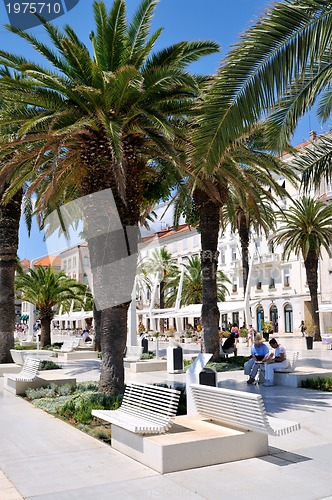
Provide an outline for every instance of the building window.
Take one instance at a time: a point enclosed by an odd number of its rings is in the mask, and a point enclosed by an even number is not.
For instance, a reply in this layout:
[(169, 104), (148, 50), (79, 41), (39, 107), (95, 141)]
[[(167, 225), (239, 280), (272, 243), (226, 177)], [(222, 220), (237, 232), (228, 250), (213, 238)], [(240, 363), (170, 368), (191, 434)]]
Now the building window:
[(68, 270), (71, 269), (71, 258), (69, 258), (68, 261)]
[(221, 265), (225, 265), (226, 263), (225, 248), (221, 248), (220, 251), (220, 259)]
[(88, 277), (86, 273), (83, 275), (83, 284), (88, 286), (89, 282), (88, 284)]
[(291, 305), (290, 304), (286, 304), (284, 308), (284, 317), (285, 329), (285, 333), (289, 333), (293, 332), (293, 310)]
[(236, 247), (232, 247), (231, 251), (232, 253), (232, 261), (233, 261), (237, 260), (237, 256)]
[(73, 257), (73, 267), (76, 267), (76, 257)]
[(67, 260), (64, 260), (63, 263), (63, 270), (66, 271), (67, 269)]
[(238, 289), (238, 285), (236, 280), (234, 278), (232, 285), (232, 291), (233, 293), (237, 293)]
[(256, 289), (259, 290), (263, 289), (262, 288), (262, 282), (261, 281), (257, 281), (256, 285)]
[(272, 276), (270, 279), (269, 288), (271, 289), (275, 288), (275, 280)]
[(184, 238), (182, 241), (182, 250), (185, 251), (187, 250), (187, 238)]
[(193, 245), (195, 248), (199, 246), (199, 235), (195, 235), (194, 238)]
[(289, 287), (290, 285), (290, 273), (289, 269), (284, 269), (284, 287)]
[(89, 265), (89, 257), (85, 255), (83, 259), (83, 264), (84, 268), (87, 268)]

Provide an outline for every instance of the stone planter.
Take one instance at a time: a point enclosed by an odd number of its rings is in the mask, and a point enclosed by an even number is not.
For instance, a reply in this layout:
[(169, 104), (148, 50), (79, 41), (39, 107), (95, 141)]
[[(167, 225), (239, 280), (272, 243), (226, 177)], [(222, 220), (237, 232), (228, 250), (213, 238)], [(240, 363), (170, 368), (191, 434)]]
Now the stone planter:
[(192, 338), (190, 337), (185, 337), (184, 339), (184, 343), (192, 343)]

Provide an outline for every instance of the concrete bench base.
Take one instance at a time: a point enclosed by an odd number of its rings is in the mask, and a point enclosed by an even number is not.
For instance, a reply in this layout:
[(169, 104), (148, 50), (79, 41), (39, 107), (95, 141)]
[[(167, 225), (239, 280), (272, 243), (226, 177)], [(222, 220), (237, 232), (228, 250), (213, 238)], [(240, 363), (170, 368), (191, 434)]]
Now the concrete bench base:
[(274, 383), (277, 385), (292, 387), (301, 387), (301, 382), (306, 379), (327, 378), (332, 378), (332, 371), (327, 369), (319, 368), (312, 368), (310, 371), (310, 368), (302, 367), (297, 369), (293, 372), (288, 373), (276, 372), (274, 374)]
[(22, 366), (19, 365), (15, 363), (3, 363), (5, 364), (0, 364), (0, 376), (1, 378), (4, 374), (5, 373), (18, 373), (22, 370)]
[(158, 371), (166, 371), (167, 367), (167, 361), (165, 360), (158, 360), (150, 359), (152, 360), (138, 361), (134, 361), (124, 360), (124, 367), (135, 373), (147, 372)]
[(242, 431), (210, 422), (202, 417), (185, 415), (176, 417), (170, 431), (166, 434), (147, 436), (135, 434), (120, 427), (112, 424), (112, 448), (117, 450), (162, 474), (166, 473), (219, 464), (261, 456), (268, 455), (268, 438), (266, 434), (250, 431)]
[(85, 359), (98, 359), (98, 352), (96, 351), (87, 351), (81, 350), (83, 351), (62, 352), (58, 352), (58, 356), (57, 357), (59, 361), (71, 361)]
[(4, 379), (3, 388), (14, 394), (19, 395), (24, 394), (27, 388), (33, 388), (46, 387), (51, 384), (62, 385), (69, 384), (75, 386), (76, 384), (76, 378), (69, 377), (65, 375), (62, 375), (57, 372), (55, 374), (53, 370), (41, 372), (39, 376), (37, 376), (35, 380), (31, 381), (16, 381), (15, 374), (9, 373), (4, 374)]

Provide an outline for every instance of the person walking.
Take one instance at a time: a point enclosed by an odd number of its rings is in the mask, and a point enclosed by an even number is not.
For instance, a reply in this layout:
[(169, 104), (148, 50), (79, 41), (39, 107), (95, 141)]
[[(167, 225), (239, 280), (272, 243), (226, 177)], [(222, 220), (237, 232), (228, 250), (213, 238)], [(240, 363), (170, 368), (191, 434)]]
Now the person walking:
[(304, 320), (302, 320), (299, 329), (300, 327), (300, 330), (303, 338), (304, 337), (305, 337), (306, 326), (305, 325)]
[(284, 369), (289, 367), (289, 361), (287, 360), (285, 348), (281, 344), (280, 345), (274, 337), (269, 342), (270, 346), (274, 349), (274, 353), (271, 353), (268, 358), (265, 365), (265, 381), (262, 386), (268, 387), (274, 385), (274, 370), (279, 369)]
[(256, 331), (250, 323), (248, 330), (247, 337), (247, 347), (252, 347), (254, 343), (254, 338), (256, 334)]

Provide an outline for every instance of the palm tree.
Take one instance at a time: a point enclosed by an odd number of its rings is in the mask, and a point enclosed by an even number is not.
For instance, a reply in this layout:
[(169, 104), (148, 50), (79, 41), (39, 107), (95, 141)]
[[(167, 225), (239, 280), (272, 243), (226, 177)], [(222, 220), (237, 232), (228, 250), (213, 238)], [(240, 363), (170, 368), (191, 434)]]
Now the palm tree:
[(245, 196), (241, 199), (234, 190), (230, 189), (228, 199), (222, 210), (222, 227), (225, 228), (229, 223), (231, 228), (232, 232), (238, 231), (241, 248), (243, 282), (244, 294), (246, 291), (249, 272), (249, 246), (252, 230), (258, 234), (263, 231), (266, 237), (274, 229), (275, 221), (275, 215), (271, 205), (271, 200), (263, 196), (253, 202)]
[[(19, 225), (21, 214), (21, 208), (23, 196), (23, 189), (21, 188), (16, 192), (10, 200), (4, 200), (4, 194), (9, 185), (10, 177), (6, 176), (0, 186), (0, 363), (9, 363), (12, 361), (10, 353), (10, 349), (14, 347), (15, 313), (15, 301), (14, 280), (17, 263), (17, 257), (19, 229)], [(12, 123), (6, 123), (1, 128), (0, 140), (2, 145), (13, 140), (16, 130)], [(17, 81), (18, 75), (10, 73), (7, 67), (0, 69), (0, 77), (12, 78)], [(8, 105), (7, 101), (0, 100), (0, 114), (5, 115), (7, 111)], [(18, 106), (14, 102), (13, 106)]]
[(319, 95), (323, 95), (319, 107), (319, 116), (325, 120), (331, 113), (331, 32), (332, 12), (330, 0), (286, 0), (274, 4), (251, 28), (242, 34), (239, 42), (226, 57), (215, 77), (214, 84), (209, 87), (201, 109), (200, 125), (195, 136), (196, 156), (196, 163), (201, 170), (213, 171), (222, 157), (230, 142), (245, 133), (249, 126), (271, 111), (275, 111), (271, 121), (269, 137), (279, 149), (284, 148), (295, 128), (299, 119), (313, 104)]
[[(15, 313), (15, 304), (14, 281), (17, 259), (18, 239), (19, 223), (21, 215), (22, 189), (20, 190), (5, 204), (0, 204), (0, 363), (7, 363), (11, 362), (10, 349), (14, 347)], [(0, 200), (6, 188), (5, 184), (0, 190)]]
[[(200, 304), (203, 300), (203, 284), (201, 266), (201, 259), (197, 256), (189, 258), (188, 262), (183, 264), (185, 268), (185, 273), (183, 279), (181, 298), (180, 305), (183, 306), (193, 304)], [(167, 298), (166, 303), (166, 307), (170, 307), (174, 306), (180, 281), (180, 273), (178, 270), (175, 275), (168, 280), (166, 294)], [(217, 298), (218, 302), (224, 302), (225, 298), (228, 293), (228, 290), (225, 283), (230, 283), (230, 281), (222, 271), (217, 271)]]
[(38, 265), (35, 269), (28, 269), (26, 274), (22, 269), (18, 269), (15, 281), (15, 288), (20, 294), (20, 299), (35, 304), (38, 311), (38, 316), (41, 322), (41, 347), (51, 344), (51, 334), (50, 329), (51, 321), (54, 315), (54, 307), (62, 304), (66, 305), (70, 301), (74, 300), (82, 305), (84, 304), (84, 299), (88, 294), (86, 285), (79, 283), (75, 280), (66, 276), (62, 271), (55, 273), (54, 268), (50, 266), (45, 268)]
[(312, 185), (315, 188), (319, 188), (323, 180), (329, 183), (332, 177), (332, 138), (330, 134), (317, 137), (315, 141), (311, 143), (310, 147), (307, 147), (295, 158), (293, 163), (303, 170), (302, 181), (302, 186), (305, 191), (309, 190)]
[[(1, 50), (0, 62), (27, 76), (26, 80), (15, 84), (4, 79), (0, 88), (0, 97), (13, 102), (23, 102), (29, 107), (25, 113), (10, 113), (5, 119), (19, 125), (19, 139), (12, 144), (17, 153), (0, 172), (0, 181), (6, 174), (15, 172), (15, 177), (7, 194), (8, 197), (23, 183), (34, 177), (28, 192), (38, 192), (37, 209), (44, 211), (47, 205), (56, 206), (56, 200), (68, 201), (82, 196), (89, 206), (89, 218), (85, 223), (85, 234), (90, 231), (89, 248), (93, 273), (94, 292), (103, 290), (108, 296), (117, 291), (120, 279), (112, 280), (101, 271), (113, 250), (117, 250), (120, 265), (130, 255), (133, 269), (137, 251), (137, 228), (140, 217), (140, 206), (144, 199), (145, 185), (153, 182), (155, 165), (163, 161), (177, 163), (176, 141), (183, 141), (184, 128), (177, 125), (178, 118), (190, 116), (192, 104), (202, 80), (189, 74), (186, 67), (201, 57), (219, 50), (217, 44), (212, 42), (180, 42), (158, 52), (152, 53), (153, 47), (162, 30), (149, 35), (151, 23), (157, 0), (142, 0), (131, 23), (126, 20), (126, 0), (115, 0), (109, 12), (102, 0), (93, 3), (96, 31), (90, 35), (93, 51), (92, 58), (86, 45), (79, 40), (75, 32), (67, 25), (62, 32), (50, 23), (42, 23), (52, 43), (50, 47), (27, 32), (20, 31), (13, 27), (8, 28), (26, 41), (43, 56), (47, 64), (43, 66)], [(123, 393), (124, 385), (123, 355), (127, 334), (127, 315), (131, 293), (126, 298), (100, 310), (101, 337), (103, 356), (99, 389), (110, 394)], [(117, 233), (105, 237), (105, 222), (109, 222), (110, 212), (101, 217), (100, 207), (90, 195), (107, 189), (111, 190), (119, 222)], [(132, 289), (134, 275), (124, 263), (123, 275), (128, 289)], [(1, 157), (6, 158), (12, 150), (9, 146), (2, 151)], [(120, 243), (124, 249), (119, 256)], [(27, 166), (30, 161), (33, 168)]]
[(236, 193), (243, 206), (250, 204), (257, 214), (259, 201), (263, 196), (272, 201), (276, 195), (283, 196), (285, 192), (278, 183), (277, 178), (281, 175), (293, 182), (297, 180), (296, 173), (269, 153), (266, 146), (264, 135), (264, 127), (258, 126), (253, 129), (251, 133), (230, 144), (222, 159), (210, 175), (205, 171), (200, 171), (197, 175), (197, 169), (193, 169), (196, 180), (193, 193), (193, 202), (199, 222), (199, 230), (201, 234), (201, 252), (203, 284), (202, 324), (204, 328), (204, 344), (206, 351), (213, 354), (214, 359), (219, 358), (219, 338), (218, 334), (219, 316), (219, 311), (217, 303), (217, 286), (216, 281), (218, 261), (218, 236), (220, 225), (220, 214), (223, 207), (227, 202), (231, 188)]
[[(171, 253), (167, 250), (165, 246), (159, 249), (155, 249), (152, 253), (152, 257), (146, 262), (146, 269), (148, 273), (154, 275), (158, 274), (160, 278), (159, 289), (159, 305), (160, 309), (165, 308), (165, 290), (168, 286), (168, 282), (171, 276), (178, 271), (177, 265), (173, 262)], [(160, 319), (159, 325), (160, 333), (164, 333), (164, 319)]]
[(317, 331), (315, 334), (315, 340), (320, 340), (318, 304), (318, 264), (321, 253), (321, 249), (325, 248), (329, 256), (331, 256), (330, 246), (332, 239), (332, 206), (315, 199), (305, 196), (298, 200), (294, 200), (294, 205), (284, 212), (279, 214), (278, 219), (281, 225), (277, 230), (275, 235), (271, 240), (278, 244), (284, 244), (283, 259), (287, 259), (293, 251), (298, 257), (301, 253), (304, 261), (311, 300), (311, 311), (312, 321), (317, 327)]

